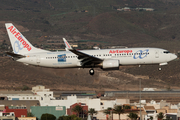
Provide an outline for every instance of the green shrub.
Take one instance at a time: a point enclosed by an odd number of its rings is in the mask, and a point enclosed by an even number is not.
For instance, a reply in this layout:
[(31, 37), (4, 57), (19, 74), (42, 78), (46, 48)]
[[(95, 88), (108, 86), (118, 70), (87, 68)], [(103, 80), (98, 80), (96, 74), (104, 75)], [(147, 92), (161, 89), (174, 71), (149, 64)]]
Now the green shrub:
[(42, 114), (41, 119), (42, 120), (56, 120), (56, 117), (54, 115), (50, 114), (45, 113), (47, 114)]

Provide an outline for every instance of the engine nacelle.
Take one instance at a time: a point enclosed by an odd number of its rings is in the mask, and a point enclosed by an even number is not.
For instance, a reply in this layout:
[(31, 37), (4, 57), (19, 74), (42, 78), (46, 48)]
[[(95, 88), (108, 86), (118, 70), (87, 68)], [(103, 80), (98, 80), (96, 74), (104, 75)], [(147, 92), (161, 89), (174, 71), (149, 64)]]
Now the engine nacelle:
[(114, 69), (119, 70), (119, 60), (110, 59), (108, 60), (104, 60), (102, 63), (102, 69)]

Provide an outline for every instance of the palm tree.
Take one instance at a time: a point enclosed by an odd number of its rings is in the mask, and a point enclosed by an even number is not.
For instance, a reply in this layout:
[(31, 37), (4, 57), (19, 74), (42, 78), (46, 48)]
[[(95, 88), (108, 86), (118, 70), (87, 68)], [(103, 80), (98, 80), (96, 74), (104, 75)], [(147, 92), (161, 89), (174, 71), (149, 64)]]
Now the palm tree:
[(135, 119), (136, 120), (138, 117), (139, 116), (135, 113), (129, 113), (129, 115), (127, 115), (130, 119), (134, 120)]
[(153, 120), (153, 118), (154, 117), (150, 116), (150, 120)]
[(103, 111), (106, 115), (108, 115), (106, 114), (112, 115), (112, 120), (113, 120), (113, 109), (109, 107)]
[(112, 114), (110, 112), (112, 109), (113, 108), (109, 107), (103, 111), (105, 114)]
[(91, 118), (92, 120), (93, 118), (93, 114), (97, 114), (97, 111), (94, 110), (96, 109), (90, 108), (88, 112), (89, 114), (90, 112)]
[(157, 118), (161, 120), (164, 118), (164, 115), (161, 111), (158, 115), (157, 113)]
[(115, 113), (119, 115), (119, 120), (120, 120), (120, 114), (123, 114), (125, 112), (125, 108), (124, 110), (123, 107), (119, 105), (117, 107), (116, 105), (114, 109), (114, 113)]
[(126, 105), (122, 108), (127, 109), (131, 109), (131, 106), (127, 105)]
[(82, 112), (83, 108), (79, 105), (76, 105), (73, 109), (72, 107), (72, 112), (78, 113), (77, 114), (79, 118), (79, 114)]
[(34, 117), (34, 115), (30, 112), (28, 112), (27, 115), (27, 117)]

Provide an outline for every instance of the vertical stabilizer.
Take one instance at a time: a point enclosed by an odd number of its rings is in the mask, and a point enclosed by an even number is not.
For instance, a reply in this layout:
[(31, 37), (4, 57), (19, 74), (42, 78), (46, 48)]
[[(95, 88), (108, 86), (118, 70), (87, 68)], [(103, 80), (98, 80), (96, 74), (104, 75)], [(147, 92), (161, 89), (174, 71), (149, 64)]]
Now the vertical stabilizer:
[(66, 51), (72, 49), (71, 45), (69, 44), (65, 38), (63, 38), (63, 40), (65, 44), (66, 48), (65, 47)]
[(24, 37), (12, 23), (7, 23), (5, 24), (8, 35), (13, 49), (13, 52), (16, 54), (24, 54), (31, 53), (42, 52), (46, 52), (48, 51), (36, 48)]

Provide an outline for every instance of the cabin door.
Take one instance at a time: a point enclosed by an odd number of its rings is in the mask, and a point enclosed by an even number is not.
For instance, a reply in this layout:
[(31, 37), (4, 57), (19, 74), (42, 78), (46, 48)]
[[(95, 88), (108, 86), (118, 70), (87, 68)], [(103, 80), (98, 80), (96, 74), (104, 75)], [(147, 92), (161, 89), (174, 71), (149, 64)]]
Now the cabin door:
[(157, 50), (155, 50), (155, 58), (159, 58), (159, 51)]

